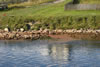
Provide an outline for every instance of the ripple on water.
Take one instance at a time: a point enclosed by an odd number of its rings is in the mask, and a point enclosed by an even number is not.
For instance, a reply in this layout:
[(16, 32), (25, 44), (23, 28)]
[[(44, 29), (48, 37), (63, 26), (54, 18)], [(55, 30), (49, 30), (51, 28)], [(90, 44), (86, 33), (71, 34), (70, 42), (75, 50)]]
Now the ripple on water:
[(35, 41), (0, 41), (0, 67), (67, 67), (65, 66), (72, 67), (98, 67), (100, 66), (99, 61), (100, 63), (100, 42), (94, 41), (73, 41), (61, 43), (56, 41), (56, 42), (53, 43), (53, 41), (43, 40), (37, 40)]

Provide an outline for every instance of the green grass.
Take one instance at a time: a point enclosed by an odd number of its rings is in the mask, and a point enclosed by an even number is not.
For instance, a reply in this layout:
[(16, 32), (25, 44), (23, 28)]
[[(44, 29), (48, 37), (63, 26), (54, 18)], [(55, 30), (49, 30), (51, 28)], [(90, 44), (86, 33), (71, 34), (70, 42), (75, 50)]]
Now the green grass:
[[(46, 28), (53, 29), (62, 28), (60, 29), (74, 28), (78, 28), (76, 29), (83, 28), (90, 28), (94, 29), (97, 28), (95, 29), (99, 28), (100, 24), (99, 25), (100, 21), (99, 22), (100, 15), (100, 11), (93, 10), (89, 11), (91, 10), (85, 11), (65, 11), (64, 9), (64, 5), (67, 3), (73, 1), (71, 0), (67, 0), (64, 2), (56, 4), (42, 5), (34, 5), (28, 8), (15, 8), (10, 10), (2, 11), (1, 10), (0, 15), (1, 21), (0, 19), (1, 28), (7, 27), (7, 26), (11, 28), (13, 30), (14, 28), (18, 28), (23, 27), (27, 30), (26, 24), (27, 22), (25, 21), (33, 21), (37, 22), (38, 21), (42, 23), (38, 24), (35, 24), (35, 27), (34, 24), (32, 29)], [(88, 25), (86, 24), (84, 20), (85, 20), (85, 18), (89, 19), (87, 21)], [(96, 20), (91, 18), (94, 17), (96, 16)], [(93, 22), (95, 23), (90, 23)], [(4, 16), (5, 15), (7, 16)], [(12, 17), (13, 16), (15, 17)], [(79, 20), (81, 21), (78, 21)], [(81, 23), (78, 23), (79, 22)]]
[[(15, 9), (2, 12), (0, 12), (0, 15), (7, 14), (8, 15), (21, 16), (38, 16), (39, 15), (47, 17), (54, 16), (59, 16), (72, 15), (100, 15), (100, 12), (98, 11), (92, 10), (94, 11), (66, 11), (64, 10), (64, 6), (68, 0), (62, 3), (49, 5), (43, 5), (45, 6), (41, 5), (43, 6), (39, 5), (32, 6), (29, 8)], [(70, 1), (71, 0), (69, 0), (69, 1)]]

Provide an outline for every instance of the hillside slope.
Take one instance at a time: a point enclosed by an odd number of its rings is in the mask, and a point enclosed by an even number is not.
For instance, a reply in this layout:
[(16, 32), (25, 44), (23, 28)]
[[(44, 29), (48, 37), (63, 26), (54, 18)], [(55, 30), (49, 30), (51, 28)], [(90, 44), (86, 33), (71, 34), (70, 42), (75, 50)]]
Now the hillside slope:
[(64, 0), (66, 1), (54, 4), (40, 5), (41, 4), (31, 6), (31, 7), (24, 8), (20, 8), (8, 9), (10, 10), (0, 12), (0, 28), (3, 29), (6, 27), (8, 27), (12, 30), (14, 30), (20, 28), (25, 28), (25, 30), (28, 30), (28, 28), (27, 24), (31, 22), (32, 23), (34, 24), (31, 27), (31, 29), (38, 29), (42, 28), (51, 29), (71, 29), (75, 28), (73, 29), (78, 29), (82, 28), (87, 29), (87, 28), (96, 29), (100, 28), (100, 11), (90, 10), (92, 11), (88, 10), (90, 11), (74, 11), (76, 10), (69, 11), (65, 11), (64, 9), (64, 5), (67, 3), (71, 2), (73, 0)]

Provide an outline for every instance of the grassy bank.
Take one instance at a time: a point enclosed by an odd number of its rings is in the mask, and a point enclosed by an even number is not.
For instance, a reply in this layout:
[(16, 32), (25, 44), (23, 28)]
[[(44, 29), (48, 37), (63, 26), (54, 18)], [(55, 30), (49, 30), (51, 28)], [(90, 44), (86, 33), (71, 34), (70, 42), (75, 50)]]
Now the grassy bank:
[[(15, 8), (3, 11), (0, 12), (0, 28), (2, 29), (6, 27), (8, 27), (12, 30), (15, 30), (19, 28), (25, 28), (26, 30), (31, 29), (38, 29), (42, 28), (55, 29), (73, 29), (71, 28), (78, 29), (82, 28), (86, 29), (88, 28), (95, 29), (99, 29), (100, 27), (100, 11), (94, 11), (96, 10), (88, 11), (65, 11), (64, 9), (64, 5), (67, 3), (71, 2), (73, 0), (66, 0), (65, 2), (54, 4), (43, 5), (37, 4), (27, 8), (25, 7), (19, 8)], [(29, 26), (28, 23), (33, 23), (33, 25)]]

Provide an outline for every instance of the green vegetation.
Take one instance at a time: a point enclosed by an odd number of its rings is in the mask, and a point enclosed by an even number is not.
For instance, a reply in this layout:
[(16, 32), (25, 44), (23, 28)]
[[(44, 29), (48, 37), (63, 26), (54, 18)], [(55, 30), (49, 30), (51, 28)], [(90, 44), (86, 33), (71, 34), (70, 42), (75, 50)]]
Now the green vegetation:
[(65, 11), (64, 9), (64, 5), (67, 3), (71, 2), (73, 0), (67, 0), (65, 1), (60, 3), (54, 4), (43, 5), (39, 4), (34, 5), (29, 7), (15, 8), (10, 9), (3, 11), (0, 12), (0, 28), (3, 29), (3, 28), (8, 27), (12, 30), (15, 30), (21, 28), (25, 28), (26, 31), (27, 29), (28, 31), (29, 27), (27, 24), (31, 22), (34, 23), (31, 27), (31, 29), (35, 29), (37, 30), (41, 28), (46, 29), (44, 28), (52, 29), (50, 30), (55, 29), (74, 29), (72, 28), (77, 29), (83, 28), (86, 29), (90, 28), (93, 29), (100, 29), (100, 11), (94, 11), (96, 10), (88, 11)]

